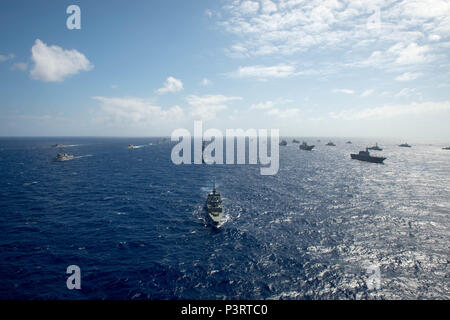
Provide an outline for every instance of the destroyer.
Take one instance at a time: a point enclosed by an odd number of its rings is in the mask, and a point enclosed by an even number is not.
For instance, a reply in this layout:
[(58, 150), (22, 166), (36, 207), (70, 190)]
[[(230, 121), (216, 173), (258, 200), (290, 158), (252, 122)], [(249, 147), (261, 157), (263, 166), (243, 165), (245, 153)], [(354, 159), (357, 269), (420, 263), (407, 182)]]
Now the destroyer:
[(299, 147), (299, 149), (303, 150), (310, 151), (316, 146), (312, 145), (309, 145), (305, 142), (303, 142)]
[(52, 160), (57, 161), (66, 161), (71, 160), (75, 158), (75, 156), (70, 154), (64, 153), (58, 153), (57, 157), (56, 157)]
[(402, 143), (404, 144), (400, 144), (399, 147), (410, 147), (412, 146), (406, 143)]
[(379, 147), (377, 143), (375, 144), (377, 145), (368, 148), (368, 150), (371, 150), (382, 151), (383, 149)]
[(368, 150), (368, 148), (366, 148), (366, 151), (361, 151), (357, 154), (351, 154), (351, 158), (353, 159), (375, 163), (384, 163), (382, 162), (386, 159), (385, 157), (381, 157), (371, 156)]
[(217, 225), (221, 222), (223, 214), (222, 206), (222, 202), (220, 194), (216, 190), (215, 184), (214, 182), (213, 190), (208, 194), (206, 203), (206, 207), (207, 211), (212, 223), (215, 225)]

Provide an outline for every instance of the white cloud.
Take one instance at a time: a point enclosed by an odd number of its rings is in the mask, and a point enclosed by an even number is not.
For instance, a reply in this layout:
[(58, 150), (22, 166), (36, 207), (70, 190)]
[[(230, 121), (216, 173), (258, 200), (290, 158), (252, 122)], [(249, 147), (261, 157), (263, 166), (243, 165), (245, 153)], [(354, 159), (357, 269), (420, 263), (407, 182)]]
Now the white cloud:
[(166, 80), (165, 84), (164, 82), (164, 87), (160, 88), (157, 90), (156, 91), (158, 94), (173, 93), (183, 90), (183, 85), (182, 81), (177, 79), (173, 77), (168, 77)]
[(8, 54), (10, 55), (1, 55), (0, 53), (0, 62), (4, 62), (8, 60), (16, 58), (14, 57), (16, 56), (12, 53)]
[(274, 66), (269, 66), (257, 65), (251, 66), (239, 67), (238, 70), (228, 75), (233, 77), (246, 78), (257, 78), (261, 79), (274, 78), (284, 78), (292, 76), (297, 74), (295, 71), (295, 67), (290, 65), (281, 64)]
[(46, 82), (61, 82), (66, 78), (82, 71), (89, 71), (94, 67), (85, 56), (76, 50), (65, 50), (58, 46), (48, 46), (40, 40), (37, 39), (31, 50), (33, 54), (31, 58), (34, 63), (34, 66), (30, 72), (31, 77), (34, 79)]
[(353, 64), (366, 67), (375, 67), (385, 69), (397, 69), (431, 62), (436, 59), (436, 56), (431, 53), (431, 48), (427, 45), (421, 46), (416, 43), (410, 43), (398, 42), (384, 51), (379, 50), (373, 51), (367, 59)]
[[(257, 56), (291, 56), (295, 54), (307, 52), (318, 53), (317, 60), (326, 59), (346, 65), (384, 68), (389, 67), (403, 67), (420, 63), (429, 63), (437, 59), (448, 60), (449, 51), (439, 45), (447, 39), (450, 33), (450, 4), (448, 0), (341, 0), (282, 0), (278, 1), (262, 0), (260, 7), (251, 1), (224, 0), (226, 4), (222, 8), (222, 17), (218, 22), (219, 26), (234, 37), (234, 41), (229, 47), (227, 51), (231, 57), (242, 58)], [(380, 13), (380, 22), (376, 28), (369, 27), (376, 7)], [(355, 58), (366, 55), (370, 51), (374, 54), (369, 61), (357, 63)]]
[(450, 111), (450, 101), (445, 101), (441, 102), (426, 102), (420, 103), (414, 102), (410, 104), (402, 105), (387, 105), (379, 107), (369, 108), (359, 110), (347, 110), (337, 113), (331, 113), (330, 116), (335, 119), (351, 120), (374, 119), (380, 119), (391, 118), (400, 116), (413, 115), (437, 114)]
[(275, 108), (271, 108), (273, 109), (268, 110), (265, 114), (269, 116), (274, 116), (283, 119), (293, 119), (300, 116), (301, 110), (298, 108), (289, 108), (285, 109)]
[(414, 80), (421, 76), (422, 75), (421, 73), (407, 72), (396, 77), (395, 80), (400, 81), (409, 81)]
[(348, 94), (350, 95), (355, 93), (355, 91), (350, 89), (333, 89), (332, 92), (335, 93), (339, 93)]
[(437, 41), (441, 40), (441, 36), (434, 34), (432, 34), (428, 36), (428, 39), (431, 41)]
[(205, 11), (205, 15), (207, 15), (210, 19), (213, 15), (213, 13), (210, 9), (206, 9)]
[(205, 78), (203, 78), (201, 82), (201, 85), (204, 86), (208, 86), (212, 84), (212, 83), (209, 79)]
[(365, 90), (364, 92), (362, 92), (360, 96), (362, 97), (366, 97), (372, 95), (374, 91), (374, 89), (369, 89)]
[(14, 63), (11, 68), (13, 70), (26, 71), (27, 69), (27, 65), (26, 63), (18, 62), (19, 63)]
[(405, 88), (404, 88), (394, 96), (399, 97), (406, 97), (410, 96), (415, 93), (415, 89)]
[(277, 7), (275, 3), (270, 0), (262, 0), (262, 12), (267, 14), (270, 13), (277, 11)]
[(222, 95), (206, 95), (200, 96), (194, 95), (190, 95), (185, 98), (190, 106), (190, 112), (191, 116), (195, 119), (206, 120), (210, 120), (215, 119), (218, 112), (227, 108), (226, 103), (235, 100), (241, 100), (241, 97), (229, 97)]
[(411, 43), (407, 45), (402, 43), (398, 43), (389, 49), (388, 52), (392, 53), (397, 56), (395, 62), (399, 64), (413, 64), (425, 62), (431, 58), (425, 55), (430, 51), (430, 47), (426, 45), (424, 46), (420, 46), (416, 43)]
[(259, 103), (255, 104), (252, 104), (250, 107), (251, 111), (252, 109), (257, 110), (267, 110), (273, 108), (275, 105), (273, 101), (268, 101)]
[(101, 121), (113, 124), (127, 125), (141, 123), (156, 123), (162, 120), (171, 121), (183, 119), (184, 114), (183, 109), (178, 106), (173, 107), (168, 109), (164, 109), (159, 106), (155, 105), (151, 101), (139, 98), (129, 97), (108, 97), (96, 96), (92, 98), (100, 103), (100, 119)]
[(241, 13), (248, 14), (250, 15), (255, 13), (258, 11), (259, 7), (259, 3), (255, 1), (243, 1), (240, 6), (240, 9)]

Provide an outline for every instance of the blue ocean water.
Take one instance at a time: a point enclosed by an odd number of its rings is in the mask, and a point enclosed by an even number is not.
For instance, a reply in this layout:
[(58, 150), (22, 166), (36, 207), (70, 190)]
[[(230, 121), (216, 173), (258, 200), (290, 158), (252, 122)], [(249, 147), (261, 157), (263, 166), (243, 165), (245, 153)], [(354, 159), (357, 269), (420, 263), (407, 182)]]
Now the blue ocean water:
[[(314, 139), (306, 140), (318, 146), (311, 152), (302, 151), (293, 143), (280, 148), (280, 170), (276, 176), (261, 176), (258, 165), (173, 165), (170, 159), (171, 142), (158, 143), (158, 138), (1, 138), (0, 146), (0, 299), (449, 299), (450, 187), (450, 151), (442, 150), (443, 144), (412, 143), (413, 148), (398, 148), (399, 141), (377, 140), (384, 150), (378, 153), (388, 157), (384, 165), (374, 164), (351, 160), (349, 154), (375, 142), (355, 138), (350, 146), (341, 139), (333, 139), (338, 147), (328, 147)], [(226, 220), (218, 229), (207, 223), (204, 203), (214, 178), (223, 197)], [(68, 290), (66, 269), (70, 264), (81, 267), (81, 290)], [(52, 162), (58, 150), (51, 146), (57, 143), (68, 145), (63, 150), (78, 156), (73, 161)], [(369, 290), (367, 283), (369, 266), (378, 266), (380, 271), (380, 288)], [(130, 142), (141, 147), (137, 149), (126, 149)]]

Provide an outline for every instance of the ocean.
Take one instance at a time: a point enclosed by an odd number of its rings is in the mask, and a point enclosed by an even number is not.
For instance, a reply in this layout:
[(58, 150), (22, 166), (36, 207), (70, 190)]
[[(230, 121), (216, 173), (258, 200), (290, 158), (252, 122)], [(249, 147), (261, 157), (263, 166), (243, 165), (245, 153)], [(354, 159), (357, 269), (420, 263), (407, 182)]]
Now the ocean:
[[(383, 165), (351, 160), (350, 154), (374, 144), (373, 140), (354, 138), (352, 145), (339, 138), (304, 138), (308, 143), (317, 145), (313, 152), (303, 151), (288, 138), (288, 145), (280, 148), (280, 170), (275, 176), (262, 176), (258, 165), (174, 165), (170, 158), (173, 143), (156, 138), (0, 138), (0, 299), (450, 299), (450, 151), (441, 149), (446, 145), (409, 141), (413, 148), (399, 148), (400, 141), (378, 139), (378, 144), (385, 150), (371, 152), (388, 157)], [(217, 229), (209, 224), (204, 207), (207, 194), (211, 190), (214, 178), (223, 199), (225, 220)], [(69, 290), (66, 285), (68, 265), (78, 265), (81, 270), (81, 290)], [(72, 161), (53, 162), (59, 148), (51, 146), (58, 143), (66, 145), (63, 150), (76, 156)], [(369, 286), (375, 275), (368, 270), (377, 270), (377, 287)], [(336, 147), (324, 146), (328, 140), (334, 140)], [(138, 149), (127, 149), (132, 142)]]

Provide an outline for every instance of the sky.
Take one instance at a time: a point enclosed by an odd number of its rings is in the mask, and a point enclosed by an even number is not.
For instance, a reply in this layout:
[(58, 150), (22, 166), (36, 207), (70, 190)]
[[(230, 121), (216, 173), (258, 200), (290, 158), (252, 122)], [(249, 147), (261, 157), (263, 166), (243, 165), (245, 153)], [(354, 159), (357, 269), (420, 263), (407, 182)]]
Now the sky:
[[(247, 0), (81, 1), (42, 1), (2, 0), (0, 7), (0, 136), (168, 136), (177, 128), (193, 129), (194, 120), (202, 120), (204, 128), (230, 129), (243, 128), (267, 129), (278, 128), (282, 136), (347, 137), (391, 137), (401, 139), (424, 138), (450, 140), (450, 0), (310, 0)], [(80, 29), (68, 29), (67, 22), (73, 12), (65, 12), (71, 4), (80, 7)]]

